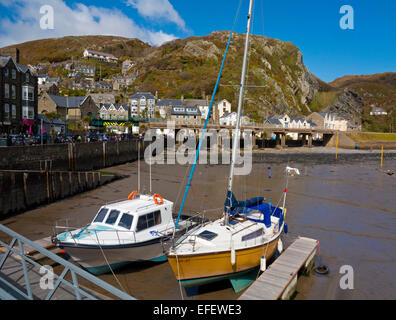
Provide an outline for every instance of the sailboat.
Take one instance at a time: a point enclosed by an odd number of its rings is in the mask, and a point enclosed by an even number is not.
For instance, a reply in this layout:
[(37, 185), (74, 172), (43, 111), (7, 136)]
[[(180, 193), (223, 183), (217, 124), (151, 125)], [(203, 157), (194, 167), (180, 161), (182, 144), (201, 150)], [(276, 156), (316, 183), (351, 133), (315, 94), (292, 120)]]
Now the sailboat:
[[(267, 261), (273, 257), (278, 247), (280, 237), (286, 226), (285, 221), (287, 211), (285, 207), (288, 179), (291, 173), (298, 173), (298, 169), (286, 167), (286, 185), (283, 194), (283, 206), (272, 206), (271, 201), (265, 202), (265, 197), (258, 197), (238, 202), (233, 192), (233, 184), (234, 168), (236, 160), (236, 153), (239, 141), (241, 113), (245, 83), (247, 59), (253, 0), (250, 0), (248, 19), (238, 104), (238, 109), (233, 144), (228, 185), (224, 207), (224, 214), (221, 218), (214, 221), (205, 223), (196, 227), (179, 239), (174, 239), (174, 243), (167, 253), (167, 257), (174, 274), (182, 286), (187, 287), (196, 286), (229, 278), (236, 292), (242, 289), (238, 284), (238, 279), (243, 279), (246, 274), (259, 268), (264, 269)], [(215, 95), (232, 35), (232, 30), (230, 35), (211, 102), (210, 109), (196, 154), (179, 212), (181, 214), (191, 181), (213, 103)]]

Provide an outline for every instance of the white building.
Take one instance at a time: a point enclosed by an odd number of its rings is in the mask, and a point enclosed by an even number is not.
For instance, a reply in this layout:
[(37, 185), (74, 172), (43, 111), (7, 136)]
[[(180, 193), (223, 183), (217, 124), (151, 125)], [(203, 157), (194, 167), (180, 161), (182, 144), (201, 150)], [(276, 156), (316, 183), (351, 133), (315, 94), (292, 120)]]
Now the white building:
[(152, 94), (149, 92), (138, 92), (130, 97), (129, 100), (131, 107), (131, 115), (134, 116), (141, 115), (139, 116), (147, 115), (147, 117), (152, 118), (154, 117), (154, 110), (156, 101), (156, 97)]
[(84, 58), (88, 59), (92, 59), (91, 58), (100, 60), (108, 62), (116, 63), (119, 60), (114, 55), (106, 53), (96, 51), (85, 49), (83, 54)]
[[(219, 123), (221, 125), (230, 126), (234, 126), (236, 125), (237, 117), (237, 112), (233, 112), (225, 114), (220, 118)], [(251, 122), (250, 121), (249, 117), (245, 116), (246, 115), (241, 115), (241, 125), (247, 125)]]
[(213, 107), (214, 108), (213, 113), (214, 111), (214, 120), (216, 121), (220, 121), (220, 118), (224, 116), (223, 115), (231, 113), (231, 109), (232, 105), (231, 104), (228, 100), (224, 99), (223, 100), (216, 102)]
[(371, 116), (377, 116), (386, 115), (388, 114), (384, 109), (380, 108), (372, 108), (371, 112), (370, 113)]

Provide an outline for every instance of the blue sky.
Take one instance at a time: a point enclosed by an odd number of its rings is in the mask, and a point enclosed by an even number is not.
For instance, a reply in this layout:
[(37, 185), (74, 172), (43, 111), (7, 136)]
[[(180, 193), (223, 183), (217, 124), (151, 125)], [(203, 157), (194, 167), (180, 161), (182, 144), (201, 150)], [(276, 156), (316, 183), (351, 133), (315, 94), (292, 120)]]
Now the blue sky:
[[(255, 0), (253, 33), (292, 42), (302, 50), (305, 64), (317, 76), (326, 82), (344, 75), (357, 74), (369, 74), (396, 70), (396, 1), (390, 0), (299, 0), (287, 0), (279, 1)], [(139, 38), (154, 45), (177, 38), (205, 35), (217, 30), (230, 30), (240, 0), (201, 0), (197, 1), (185, 0), (17, 0), (0, 0), (0, 46), (38, 39), (72, 35), (95, 34), (108, 34)], [(47, 4), (54, 8), (54, 30), (44, 30), (40, 29), (40, 7)], [(339, 25), (341, 17), (340, 8), (344, 5), (351, 5), (354, 10), (354, 30), (342, 30)], [(238, 21), (237, 32), (245, 32), (246, 24), (246, 16), (249, 0), (243, 0), (242, 12)]]

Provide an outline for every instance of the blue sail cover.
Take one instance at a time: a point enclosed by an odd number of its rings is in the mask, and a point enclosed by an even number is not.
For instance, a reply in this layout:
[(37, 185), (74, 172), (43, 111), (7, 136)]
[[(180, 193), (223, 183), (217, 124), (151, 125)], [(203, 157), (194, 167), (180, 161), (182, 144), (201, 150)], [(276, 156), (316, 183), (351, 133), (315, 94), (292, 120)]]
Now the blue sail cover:
[(248, 199), (244, 201), (238, 201), (233, 193), (229, 191), (226, 199), (224, 208), (225, 212), (231, 216), (233, 216), (237, 214), (246, 215), (253, 210), (257, 210), (261, 212), (264, 216), (264, 220), (259, 220), (246, 217), (250, 220), (255, 222), (264, 223), (267, 227), (271, 227), (271, 215), (280, 218), (280, 226), (283, 222), (283, 210), (277, 207), (271, 206), (267, 203), (264, 203), (265, 197), (259, 197)]

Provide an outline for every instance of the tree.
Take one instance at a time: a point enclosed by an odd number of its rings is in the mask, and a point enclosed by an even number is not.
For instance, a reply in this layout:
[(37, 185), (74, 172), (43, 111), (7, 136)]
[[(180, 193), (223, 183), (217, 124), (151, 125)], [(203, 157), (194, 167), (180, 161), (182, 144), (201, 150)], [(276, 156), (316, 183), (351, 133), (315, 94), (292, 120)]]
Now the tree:
[(60, 117), (60, 115), (55, 112), (49, 112), (44, 114), (45, 118), (51, 121), (56, 120), (54, 119), (59, 119)]

